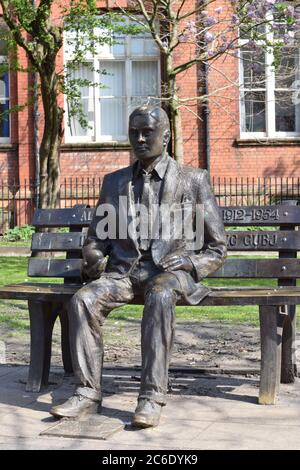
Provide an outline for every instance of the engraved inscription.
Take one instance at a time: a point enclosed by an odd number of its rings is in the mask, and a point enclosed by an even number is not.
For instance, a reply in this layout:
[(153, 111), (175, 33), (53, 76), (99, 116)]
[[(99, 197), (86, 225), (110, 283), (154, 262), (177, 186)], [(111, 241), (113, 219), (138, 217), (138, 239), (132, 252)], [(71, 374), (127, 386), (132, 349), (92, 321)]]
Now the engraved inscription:
[(249, 210), (241, 209), (222, 209), (223, 221), (228, 223), (229, 222), (238, 222), (245, 221), (243, 222), (251, 221), (255, 222), (255, 221), (259, 222), (264, 221), (274, 221), (279, 220), (279, 213), (278, 209), (253, 209), (249, 208)]
[(81, 222), (87, 222), (91, 221), (94, 213), (94, 210), (92, 209), (85, 209), (82, 213), (81, 220), (80, 218)]
[(264, 233), (260, 234), (254, 233), (250, 233), (245, 235), (231, 234), (227, 234), (227, 244), (228, 248), (240, 247), (241, 248), (249, 248), (254, 249), (259, 246), (262, 247), (271, 247), (276, 246), (278, 240), (278, 236), (276, 233), (272, 234), (268, 234)]

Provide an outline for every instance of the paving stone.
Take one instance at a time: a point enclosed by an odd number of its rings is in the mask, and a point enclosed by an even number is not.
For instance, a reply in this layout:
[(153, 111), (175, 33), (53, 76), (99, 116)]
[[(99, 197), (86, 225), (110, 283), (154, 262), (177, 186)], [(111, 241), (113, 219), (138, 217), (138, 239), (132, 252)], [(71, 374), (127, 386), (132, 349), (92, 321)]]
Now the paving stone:
[(41, 432), (42, 436), (46, 435), (51, 436), (65, 437), (79, 439), (91, 439), (106, 440), (119, 431), (123, 430), (126, 425), (130, 423), (129, 415), (126, 420), (126, 416), (119, 417), (116, 415), (108, 417), (103, 415), (96, 415), (98, 416), (93, 416), (83, 419), (77, 420), (64, 418), (54, 425)]

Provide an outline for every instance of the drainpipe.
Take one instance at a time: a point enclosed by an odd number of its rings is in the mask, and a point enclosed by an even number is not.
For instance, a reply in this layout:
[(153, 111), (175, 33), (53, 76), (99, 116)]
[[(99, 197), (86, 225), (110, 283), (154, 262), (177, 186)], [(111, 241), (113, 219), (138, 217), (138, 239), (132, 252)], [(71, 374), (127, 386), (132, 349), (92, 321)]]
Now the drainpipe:
[[(35, 184), (36, 204), (36, 208), (40, 207), (39, 206), (40, 196), (40, 165), (39, 152), (40, 148), (39, 141), (39, 128), (40, 118), (38, 98), (39, 97), (38, 90), (39, 80), (38, 73), (34, 71), (33, 76), (33, 135), (33, 151), (35, 163)], [(36, 0), (32, 0), (33, 7), (36, 7)]]
[(210, 174), (210, 139), (210, 119), (209, 100), (208, 96), (209, 90), (209, 79), (208, 77), (209, 73), (209, 69), (207, 61), (206, 63), (205, 61), (204, 66), (205, 94), (206, 98), (205, 103), (203, 107), (203, 120), (204, 124), (205, 142), (205, 152), (206, 168), (209, 174)]

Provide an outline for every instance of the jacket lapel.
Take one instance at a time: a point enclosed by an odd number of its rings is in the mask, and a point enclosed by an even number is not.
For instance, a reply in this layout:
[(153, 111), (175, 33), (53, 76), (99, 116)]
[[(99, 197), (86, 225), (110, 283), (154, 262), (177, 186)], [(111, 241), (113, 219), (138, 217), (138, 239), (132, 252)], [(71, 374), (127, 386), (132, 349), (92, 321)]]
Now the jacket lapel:
[[(170, 209), (172, 205), (178, 201), (179, 194), (182, 190), (181, 179), (181, 168), (174, 160), (170, 158), (167, 170), (165, 175), (161, 201), (160, 204), (160, 224), (162, 224), (164, 220), (168, 220), (170, 216)], [(167, 239), (162, 239), (161, 234), (161, 226), (160, 228), (160, 238), (153, 240), (151, 247), (152, 249), (152, 255), (154, 262), (159, 263), (169, 251), (172, 241)]]
[(172, 205), (176, 200), (176, 196), (181, 187), (179, 179), (181, 172), (180, 166), (169, 156), (169, 162), (165, 176), (163, 189), (161, 201), (161, 205)]
[(127, 206), (127, 219), (128, 237), (133, 243), (138, 252), (138, 247), (136, 229), (136, 217), (135, 208), (134, 195), (132, 183), (133, 173), (133, 168), (132, 166), (128, 168), (128, 174), (119, 180), (119, 196), (126, 196)]

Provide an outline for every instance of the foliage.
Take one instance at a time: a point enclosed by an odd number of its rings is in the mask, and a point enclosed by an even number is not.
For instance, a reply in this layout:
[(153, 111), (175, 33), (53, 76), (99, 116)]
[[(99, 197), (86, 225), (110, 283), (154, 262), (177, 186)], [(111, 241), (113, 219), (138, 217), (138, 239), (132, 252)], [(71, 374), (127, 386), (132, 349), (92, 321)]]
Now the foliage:
[(34, 227), (29, 225), (23, 225), (25, 226), (21, 226), (10, 229), (8, 231), (4, 236), (3, 239), (6, 242), (11, 242), (22, 241), (26, 242), (31, 240), (32, 236), (32, 235), (35, 231)]

